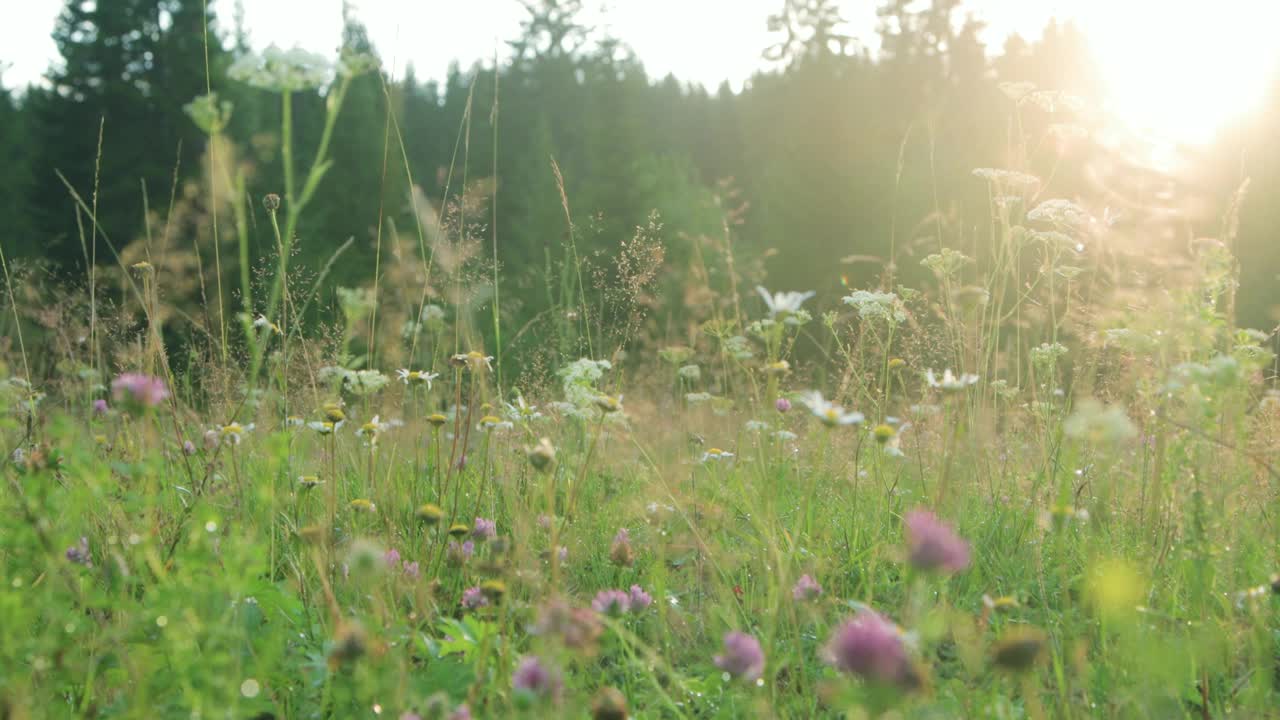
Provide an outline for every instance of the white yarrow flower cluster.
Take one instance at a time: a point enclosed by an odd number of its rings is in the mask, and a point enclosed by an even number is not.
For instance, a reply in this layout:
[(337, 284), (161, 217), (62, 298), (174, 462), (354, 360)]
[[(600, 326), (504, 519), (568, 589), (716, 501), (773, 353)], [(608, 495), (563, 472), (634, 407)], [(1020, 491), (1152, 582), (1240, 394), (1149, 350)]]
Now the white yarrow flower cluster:
[(329, 81), (333, 68), (329, 60), (320, 55), (298, 48), (283, 50), (273, 44), (264, 50), (261, 55), (250, 53), (239, 57), (228, 70), (228, 75), (232, 78), (262, 89), (279, 92), (304, 90), (323, 86)]
[(896, 294), (889, 292), (884, 293), (858, 290), (843, 298), (845, 304), (856, 308), (862, 320), (883, 320), (892, 324), (897, 324), (903, 322), (907, 319), (907, 314), (904, 306)]
[(590, 411), (596, 404), (596, 400), (601, 394), (596, 384), (612, 366), (609, 361), (581, 358), (561, 368), (558, 373), (561, 379), (565, 402), (554, 405), (566, 414), (581, 419), (586, 419), (595, 416)]

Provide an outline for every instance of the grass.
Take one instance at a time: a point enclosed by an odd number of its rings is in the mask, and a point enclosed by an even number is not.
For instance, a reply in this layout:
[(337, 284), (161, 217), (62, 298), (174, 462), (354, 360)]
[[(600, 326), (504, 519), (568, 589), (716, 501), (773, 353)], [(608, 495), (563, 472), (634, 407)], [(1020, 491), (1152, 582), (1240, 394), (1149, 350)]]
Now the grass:
[[(1119, 238), (1078, 204), (1044, 200), (1023, 178), (984, 170), (992, 186), (991, 233), (975, 260), (943, 246), (922, 261), (934, 283), (794, 297), (742, 295), (729, 244), (706, 244), (687, 283), (715, 293), (707, 264), (726, 268), (731, 299), (683, 347), (637, 331), (636, 317), (593, 297), (577, 261), (562, 271), (559, 325), (584, 328), (584, 339), (548, 335), (558, 367), (522, 367), (509, 354), (493, 369), (466, 309), (427, 305), (427, 284), (404, 294), (423, 327), (390, 341), (368, 317), (399, 296), (395, 287), (345, 295), (341, 328), (309, 337), (302, 316), (318, 291), (302, 294), (287, 261), (293, 228), (326, 168), (323, 149), (297, 189), (289, 161), (283, 232), (275, 224), (280, 198), (267, 202), (278, 250), (265, 292), (250, 293), (246, 267), (243, 298), (270, 297), (261, 323), (245, 305), (243, 346), (221, 346), (183, 371), (171, 370), (158, 326), (160, 277), (140, 266), (147, 328), (93, 313), (98, 339), (85, 354), (53, 333), (19, 335), (30, 312), (2, 255), (13, 337), (0, 394), (4, 492), (0, 496), (0, 715), (7, 717), (446, 717), (464, 705), (477, 717), (661, 717), (897, 717), (1160, 718), (1277, 716), (1277, 428), (1270, 334), (1237, 329), (1230, 312), (1236, 267), (1224, 243), (1197, 244), (1163, 286), (1124, 296)], [(465, 233), (451, 233), (441, 215), (418, 239), (428, 273), (439, 247), (453, 250), (444, 287), (467, 283)], [(365, 329), (378, 358), (439, 376), (416, 384), (395, 380), (395, 366), (365, 367), (356, 343)], [(655, 274), (637, 249), (617, 284), (633, 300), (651, 289)], [(29, 358), (43, 352), (61, 359), (53, 371), (33, 377)], [(477, 282), (500, 286), (496, 263)], [(127, 370), (157, 375), (150, 381), (118, 377)], [(630, 610), (606, 612), (610, 596)], [(243, 249), (245, 208), (236, 207)]]

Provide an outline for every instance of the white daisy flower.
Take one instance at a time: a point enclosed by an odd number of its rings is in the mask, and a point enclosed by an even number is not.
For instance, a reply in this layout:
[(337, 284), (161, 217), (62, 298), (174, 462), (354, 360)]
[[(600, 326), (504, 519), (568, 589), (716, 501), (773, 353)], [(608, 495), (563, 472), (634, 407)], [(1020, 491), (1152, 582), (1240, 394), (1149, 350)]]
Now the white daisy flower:
[(978, 382), (978, 376), (973, 374), (964, 374), (957, 376), (950, 369), (946, 369), (940, 380), (932, 369), (931, 369), (926, 371), (925, 380), (931, 388), (939, 389), (945, 392), (958, 392)]
[(801, 401), (810, 409), (811, 413), (825, 425), (829, 427), (853, 425), (862, 423), (865, 419), (864, 414), (854, 411), (846, 411), (841, 407), (828, 401), (817, 391), (812, 391), (801, 397)]
[(780, 292), (771, 294), (763, 286), (757, 286), (757, 291), (764, 300), (768, 308), (770, 319), (779, 315), (788, 315), (800, 312), (802, 304), (807, 300), (814, 297), (816, 293), (812, 291), (804, 292)]

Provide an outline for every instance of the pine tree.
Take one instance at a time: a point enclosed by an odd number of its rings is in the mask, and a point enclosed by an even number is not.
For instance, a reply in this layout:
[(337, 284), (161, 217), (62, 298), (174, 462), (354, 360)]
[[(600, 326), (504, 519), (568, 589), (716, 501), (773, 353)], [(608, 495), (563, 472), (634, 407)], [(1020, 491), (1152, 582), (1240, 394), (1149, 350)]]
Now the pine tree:
[(175, 167), (184, 175), (197, 171), (195, 160), (203, 150), (201, 133), (182, 117), (182, 106), (205, 91), (205, 28), (209, 28), (209, 59), (212, 76), (220, 76), (221, 44), (199, 0), (114, 0), (108, 3), (85, 0), (70, 0), (57, 20), (53, 37), (62, 60), (48, 73), (50, 88), (31, 93), (33, 139), (39, 152), (33, 163), (36, 173), (31, 203), (48, 258), (65, 266), (110, 259), (109, 250), (80, 242), (81, 226), (87, 239), (93, 232), (93, 221), (83, 209), (77, 225), (77, 206), (55, 173), (61, 172), (91, 210), (95, 204), (96, 179), (97, 228), (119, 247), (142, 231), (144, 186), (152, 207), (162, 207), (168, 196)]

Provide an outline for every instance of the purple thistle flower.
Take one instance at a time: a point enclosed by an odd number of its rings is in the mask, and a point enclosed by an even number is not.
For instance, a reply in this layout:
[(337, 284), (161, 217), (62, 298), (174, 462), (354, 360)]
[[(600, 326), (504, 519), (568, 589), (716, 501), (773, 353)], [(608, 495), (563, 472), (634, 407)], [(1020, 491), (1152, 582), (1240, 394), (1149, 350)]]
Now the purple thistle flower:
[(386, 551), (384, 558), (385, 564), (390, 568), (394, 568), (401, 564), (401, 557), (397, 550), (393, 548)]
[(188, 456), (193, 455), (197, 452), (197, 448), (193, 442), (189, 440), (184, 440), (182, 447), (184, 454)]
[(92, 410), (95, 415), (106, 415), (109, 410), (108, 402), (104, 399), (99, 398), (93, 401), (92, 406)]
[(485, 519), (480, 517), (476, 517), (473, 526), (472, 537), (481, 542), (493, 539), (496, 535), (496, 522), (491, 520)]
[(466, 608), (472, 610), (489, 605), (487, 599), (479, 586), (474, 586), (463, 591), (461, 605)]
[(792, 404), (789, 399), (780, 396), (775, 403), (776, 410), (780, 413), (786, 413), (792, 408)]
[(617, 616), (629, 611), (630, 599), (626, 591), (616, 590), (603, 590), (598, 593), (592, 603), (592, 607), (596, 612), (607, 615)]
[(403, 567), (403, 571), (406, 576), (413, 580), (416, 580), (420, 578), (420, 566), (418, 561), (409, 563), (409, 562), (404, 563)]
[(932, 513), (926, 510), (916, 510), (907, 514), (904, 521), (906, 532), (910, 563), (919, 569), (926, 571), (939, 571), (949, 574), (958, 572), (968, 567), (970, 560), (970, 551), (967, 541), (955, 534), (950, 524), (941, 521)]
[(792, 590), (793, 598), (797, 601), (810, 601), (815, 599), (821, 595), (823, 591), (821, 585), (814, 580), (810, 575), (804, 574), (799, 578)]
[(630, 589), (629, 598), (629, 611), (635, 614), (638, 614), (649, 608), (653, 601), (652, 596), (646, 592), (638, 585), (632, 585)]
[(513, 688), (516, 692), (528, 695), (538, 699), (558, 699), (563, 687), (563, 682), (558, 672), (538, 658), (533, 656), (528, 656), (521, 660), (512, 676)]
[(832, 635), (826, 647), (827, 660), (839, 670), (869, 680), (892, 684), (909, 684), (914, 675), (898, 628), (874, 611), (863, 609), (853, 618), (837, 628)]
[(88, 567), (92, 567), (92, 559), (88, 543), (87, 538), (82, 536), (78, 544), (70, 547), (66, 550), (65, 556), (68, 561)]
[(113, 396), (116, 401), (125, 403), (137, 410), (143, 410), (156, 407), (169, 397), (169, 391), (162, 379), (135, 373), (126, 373), (117, 377), (112, 383)]
[(726, 633), (723, 640), (724, 652), (714, 657), (715, 665), (734, 677), (752, 681), (759, 678), (764, 671), (765, 657), (759, 641), (751, 635), (736, 631)]

